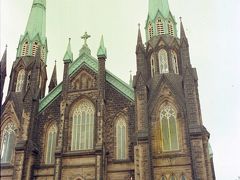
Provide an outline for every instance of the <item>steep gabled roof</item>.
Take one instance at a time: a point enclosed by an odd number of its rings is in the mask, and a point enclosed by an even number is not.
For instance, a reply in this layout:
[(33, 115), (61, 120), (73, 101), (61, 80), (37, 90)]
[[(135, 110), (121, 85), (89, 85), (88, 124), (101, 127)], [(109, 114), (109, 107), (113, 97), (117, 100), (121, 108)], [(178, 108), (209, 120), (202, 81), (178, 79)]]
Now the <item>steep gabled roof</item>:
[[(123, 81), (110, 72), (111, 71), (106, 70), (106, 81), (116, 90), (131, 101), (134, 101), (134, 92), (133, 88)], [(70, 65), (69, 70), (69, 75), (71, 76), (76, 72), (83, 66), (85, 65), (86, 66), (92, 70), (97, 73), (98, 71), (98, 63), (97, 59), (86, 53), (84, 53)], [(53, 89), (49, 94), (42, 99), (40, 101), (39, 108), (39, 112), (43, 111), (46, 108), (61, 94), (62, 90), (62, 83), (61, 83)]]

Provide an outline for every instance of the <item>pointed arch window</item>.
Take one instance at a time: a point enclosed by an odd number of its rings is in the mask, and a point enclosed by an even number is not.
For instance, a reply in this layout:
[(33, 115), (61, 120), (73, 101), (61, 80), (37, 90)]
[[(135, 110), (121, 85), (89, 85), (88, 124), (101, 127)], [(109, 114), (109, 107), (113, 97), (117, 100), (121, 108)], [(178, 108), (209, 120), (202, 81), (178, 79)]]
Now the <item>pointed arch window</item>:
[(170, 180), (177, 180), (175, 176), (173, 175), (171, 175)]
[(186, 176), (184, 175), (182, 175), (180, 179), (181, 180), (187, 180)]
[(167, 179), (164, 175), (163, 177), (162, 175), (161, 180), (167, 180)]
[(45, 164), (54, 164), (55, 160), (55, 151), (56, 147), (57, 133), (57, 128), (55, 124), (51, 125), (48, 129), (47, 134), (47, 144), (46, 149)]
[(24, 56), (28, 55), (29, 48), (29, 44), (27, 40), (26, 42), (24, 42), (22, 49), (22, 54), (20, 55)]
[(1, 146), (1, 162), (4, 163), (10, 163), (12, 161), (12, 157), (14, 152), (15, 147), (16, 133), (16, 129), (17, 131), (15, 124), (12, 122), (7, 123), (7, 124), (3, 130)]
[(38, 48), (38, 42), (37, 41), (33, 43), (32, 50), (32, 55), (35, 56), (36, 54), (36, 52)]
[(164, 26), (162, 20), (159, 18), (158, 18), (156, 23), (157, 31), (158, 35), (160, 35), (164, 34)]
[(177, 55), (175, 51), (171, 51), (172, 62), (173, 70), (175, 74), (179, 74), (178, 63)]
[(169, 72), (168, 59), (168, 55), (166, 50), (162, 49), (159, 51), (158, 59), (159, 57), (159, 69), (161, 74), (163, 73), (167, 73)]
[(174, 35), (173, 24), (171, 21), (168, 21), (168, 31), (169, 35), (173, 36)]
[(154, 56), (153, 54), (151, 57), (151, 74), (153, 78), (156, 72), (156, 66)]
[(21, 69), (18, 73), (16, 86), (16, 90), (14, 91), (18, 92), (21, 92), (23, 88), (25, 76), (25, 70), (23, 69)]
[(90, 101), (83, 99), (85, 100), (80, 101), (79, 105), (73, 110), (73, 116), (72, 131), (72, 135), (71, 150), (86, 150), (93, 149), (94, 129), (94, 119), (95, 109), (93, 105)]
[(127, 158), (127, 130), (126, 119), (123, 117), (119, 117), (121, 118), (117, 119), (116, 128), (116, 149), (117, 159), (119, 160), (123, 160)]
[(43, 46), (41, 50), (41, 57), (42, 61), (45, 61), (45, 47)]
[(176, 110), (170, 105), (165, 105), (161, 108), (160, 113), (160, 119), (162, 134), (162, 143), (163, 151), (172, 151), (177, 150), (179, 149), (178, 134), (177, 129), (177, 125), (176, 118), (177, 118), (176, 114)]
[(149, 23), (148, 28), (149, 38), (150, 40), (153, 36), (153, 28), (152, 23)]

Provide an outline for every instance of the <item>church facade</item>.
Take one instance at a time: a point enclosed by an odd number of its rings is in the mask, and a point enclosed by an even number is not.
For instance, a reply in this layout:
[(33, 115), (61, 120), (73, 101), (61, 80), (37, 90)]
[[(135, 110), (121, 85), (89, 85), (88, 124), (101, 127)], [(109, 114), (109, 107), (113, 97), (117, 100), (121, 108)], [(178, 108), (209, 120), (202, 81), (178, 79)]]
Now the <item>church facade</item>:
[(215, 180), (212, 152), (209, 143), (210, 134), (203, 125), (198, 90), (198, 79), (196, 69), (192, 67), (189, 54), (189, 46), (182, 22), (180, 24), (180, 39), (177, 35), (177, 23), (169, 8), (168, 0), (149, 0), (149, 10), (145, 28), (147, 42), (143, 43), (139, 27), (136, 49), (136, 59), (137, 71), (130, 84), (124, 82), (106, 69), (105, 64), (107, 57), (107, 51), (102, 36), (96, 58), (92, 54), (86, 42), (89, 37), (86, 32), (83, 38), (85, 42), (82, 47), (78, 58), (73, 59), (70, 39), (63, 59), (64, 69), (62, 82), (57, 84), (56, 69), (55, 65), (48, 88), (49, 92), (45, 93), (47, 79), (46, 62), (48, 51), (46, 33), (46, 0), (34, 0), (25, 32), (20, 38), (16, 57), (11, 70), (9, 87), (5, 101), (2, 103), (3, 89), (6, 73), (7, 51), (3, 55), (0, 65), (1, 115), (1, 169), (0, 179), (5, 180), (11, 179), (18, 180), (22, 179), (49, 180), (150, 180)]

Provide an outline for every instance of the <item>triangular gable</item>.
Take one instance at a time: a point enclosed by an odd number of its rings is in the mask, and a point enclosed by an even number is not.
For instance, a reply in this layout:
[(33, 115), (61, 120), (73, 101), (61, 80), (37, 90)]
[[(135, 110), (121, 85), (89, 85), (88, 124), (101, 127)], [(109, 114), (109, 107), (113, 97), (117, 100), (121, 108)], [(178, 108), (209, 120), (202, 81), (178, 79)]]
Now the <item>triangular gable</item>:
[[(110, 72), (111, 71), (106, 70), (106, 81), (116, 90), (127, 98), (132, 101), (134, 101), (134, 92), (133, 88), (126, 83)], [(96, 73), (98, 72), (98, 63), (97, 59), (96, 59), (90, 55), (83, 53), (80, 57), (71, 64), (69, 68), (69, 75), (71, 76), (76, 72), (84, 65), (91, 69), (92, 70)], [(61, 94), (62, 90), (62, 82), (57, 86), (46, 96), (42, 99), (40, 101), (39, 108), (39, 112), (43, 111), (48, 105), (52, 102)]]

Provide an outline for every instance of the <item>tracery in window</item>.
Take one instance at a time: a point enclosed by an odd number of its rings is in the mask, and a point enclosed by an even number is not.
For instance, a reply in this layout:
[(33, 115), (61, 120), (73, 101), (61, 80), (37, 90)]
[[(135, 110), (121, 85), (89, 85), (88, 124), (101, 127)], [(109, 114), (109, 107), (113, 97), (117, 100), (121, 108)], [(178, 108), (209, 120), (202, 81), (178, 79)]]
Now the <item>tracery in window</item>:
[(92, 103), (89, 101), (85, 99), (83, 100), (81, 100), (77, 107), (73, 110), (73, 114), (72, 119), (73, 117), (72, 129), (72, 133), (71, 150), (86, 150), (93, 149), (94, 129), (94, 119), (95, 109)]
[(38, 48), (38, 42), (34, 42), (32, 48), (32, 55), (35, 56), (36, 54), (36, 52)]
[(178, 65), (177, 55), (175, 51), (171, 51), (172, 64), (174, 73), (179, 74)]
[(158, 35), (160, 35), (164, 34), (164, 26), (162, 20), (159, 18), (158, 18), (156, 23), (157, 31)]
[(116, 128), (116, 149), (117, 159), (119, 160), (123, 160), (127, 158), (127, 128), (126, 121), (124, 117), (120, 117), (117, 119)]
[(22, 49), (22, 54), (20, 55), (24, 56), (28, 55), (29, 48), (29, 44), (27, 40), (26, 42), (24, 42)]
[(163, 49), (162, 48), (159, 52), (158, 56), (159, 60), (159, 69), (161, 74), (164, 73), (168, 73), (169, 71), (168, 62), (168, 58), (167, 51)]
[(1, 147), (1, 163), (10, 163), (12, 161), (12, 157), (14, 152), (15, 147), (16, 133), (16, 127), (14, 123), (12, 122), (7, 123), (7, 124), (3, 130), (2, 136)]
[(163, 151), (171, 151), (178, 150), (179, 148), (178, 138), (177, 125), (176, 118), (177, 118), (175, 109), (170, 105), (165, 105), (161, 108), (160, 113), (160, 119), (162, 134), (162, 141)]
[(163, 176), (162, 175), (161, 180), (167, 180), (165, 176)]
[(148, 28), (149, 38), (150, 40), (153, 36), (153, 27), (151, 23), (149, 23)]
[(151, 57), (151, 74), (153, 78), (156, 72), (156, 66), (154, 56), (153, 54)]
[(172, 36), (174, 35), (173, 24), (171, 21), (168, 21), (168, 31), (169, 35), (173, 35)]
[(21, 69), (18, 73), (16, 86), (16, 90), (14, 91), (18, 92), (21, 92), (24, 84), (25, 74), (25, 70), (23, 69)]
[(56, 144), (57, 132), (57, 128), (55, 124), (51, 125), (48, 129), (47, 134), (47, 144), (46, 149), (45, 164), (54, 164), (55, 160), (55, 154)]

